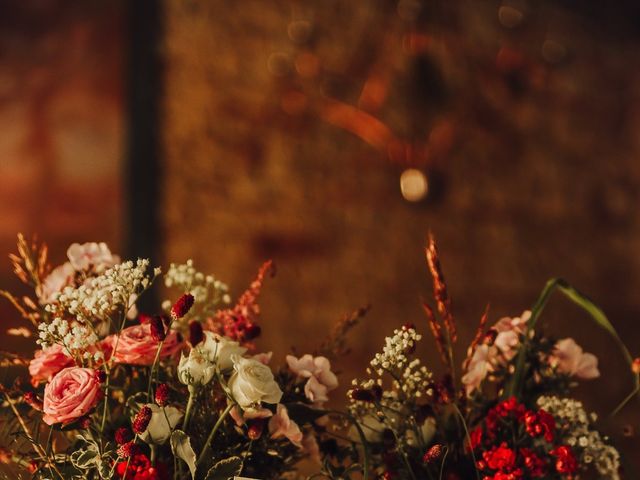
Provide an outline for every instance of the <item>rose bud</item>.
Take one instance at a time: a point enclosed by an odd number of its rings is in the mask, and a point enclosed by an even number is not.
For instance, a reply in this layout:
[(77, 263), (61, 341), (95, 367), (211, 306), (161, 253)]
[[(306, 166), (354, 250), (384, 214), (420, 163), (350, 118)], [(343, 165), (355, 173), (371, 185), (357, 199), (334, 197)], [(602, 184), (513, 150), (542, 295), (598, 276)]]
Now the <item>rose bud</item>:
[(25, 403), (26, 403), (30, 406), (35, 410), (40, 411), (42, 411), (43, 407), (43, 405), (42, 401), (38, 399), (38, 398), (34, 392), (26, 392), (23, 397)]
[(151, 419), (152, 415), (152, 411), (150, 407), (145, 405), (140, 410), (136, 415), (133, 422), (132, 426), (133, 430), (136, 434), (141, 434), (145, 432)]
[(155, 341), (159, 342), (163, 341), (166, 337), (166, 333), (164, 325), (161, 316), (153, 316), (150, 321), (150, 328), (151, 336)]
[(189, 293), (184, 293), (175, 303), (171, 309), (171, 315), (176, 319), (183, 318), (190, 310), (194, 303), (194, 297)]
[(250, 440), (256, 440), (260, 438), (263, 432), (266, 423), (265, 419), (259, 419), (248, 422), (248, 429), (247, 434)]
[(129, 458), (134, 456), (140, 451), (139, 446), (132, 441), (122, 444), (117, 450), (118, 457), (125, 458)]
[(119, 427), (115, 432), (114, 436), (115, 440), (118, 445), (123, 445), (129, 442), (133, 439), (133, 435), (130, 429), (123, 427)]
[(158, 385), (156, 389), (155, 396), (155, 400), (156, 404), (162, 407), (163, 406), (167, 405), (169, 400), (170, 392), (168, 385), (163, 383)]
[(245, 326), (244, 337), (247, 340), (251, 340), (257, 338), (261, 333), (261, 327), (257, 325), (252, 323), (249, 323)]
[(440, 444), (436, 444), (427, 450), (423, 457), (423, 462), (426, 464), (430, 464), (434, 462), (440, 458), (443, 452), (443, 446)]
[(201, 342), (204, 338), (204, 334), (202, 324), (198, 321), (194, 320), (189, 323), (189, 340), (193, 348), (194, 347)]

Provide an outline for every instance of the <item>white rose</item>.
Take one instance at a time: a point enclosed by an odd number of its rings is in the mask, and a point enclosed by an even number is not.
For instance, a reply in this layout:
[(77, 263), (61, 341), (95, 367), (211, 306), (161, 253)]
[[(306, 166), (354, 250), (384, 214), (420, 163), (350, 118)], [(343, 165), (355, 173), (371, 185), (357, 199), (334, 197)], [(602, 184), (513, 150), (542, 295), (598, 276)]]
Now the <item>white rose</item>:
[(279, 403), (282, 396), (282, 391), (275, 380), (272, 372), (269, 367), (256, 360), (248, 358), (243, 358), (236, 355), (232, 357), (234, 372), (229, 380), (228, 384), (235, 401), (244, 409), (261, 402), (275, 404)]
[(217, 363), (220, 370), (227, 370), (233, 367), (233, 362), (230, 358), (234, 355), (243, 356), (248, 349), (240, 346), (238, 342), (209, 331), (204, 332), (205, 337), (201, 344), (196, 347), (207, 356), (211, 362)]
[(170, 438), (172, 429), (176, 427), (183, 417), (182, 412), (176, 408), (171, 406), (165, 406), (163, 413), (163, 408), (154, 404), (146, 404), (151, 409), (152, 413), (151, 419), (145, 432), (139, 435), (142, 440), (148, 443), (163, 444)]
[(204, 385), (210, 382), (215, 373), (215, 365), (209, 359), (209, 358), (197, 349), (192, 349), (186, 358), (182, 353), (177, 371), (180, 382), (188, 386), (197, 385)]

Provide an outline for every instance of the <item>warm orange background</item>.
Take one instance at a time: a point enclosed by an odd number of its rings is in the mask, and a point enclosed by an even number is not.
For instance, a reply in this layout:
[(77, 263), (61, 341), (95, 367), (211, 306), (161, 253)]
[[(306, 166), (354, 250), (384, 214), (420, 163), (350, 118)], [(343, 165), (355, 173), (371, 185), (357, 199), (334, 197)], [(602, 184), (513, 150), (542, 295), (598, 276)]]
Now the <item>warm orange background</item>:
[[(283, 1), (203, 2), (168, 0), (163, 2), (162, 41), (156, 46), (163, 66), (160, 99), (161, 184), (156, 204), (160, 223), (155, 241), (164, 263), (193, 258), (198, 266), (219, 276), (238, 294), (264, 259), (274, 258), (279, 274), (265, 285), (262, 345), (283, 356), (292, 345), (300, 351), (313, 349), (335, 319), (369, 302), (373, 309), (352, 337), (353, 353), (345, 361), (343, 383), (359, 372), (393, 327), (408, 321), (424, 326), (419, 301), (431, 295), (422, 249), (428, 230), (437, 236), (461, 335), (461, 356), (488, 301), (492, 320), (528, 309), (549, 276), (562, 275), (603, 307), (635, 355), (639, 355), (640, 221), (637, 210), (640, 193), (640, 82), (638, 8), (630, 1), (607, 7), (599, 2), (539, 2), (462, 0), (455, 2), (314, 0), (309, 2)], [(69, 241), (106, 240), (119, 252), (140, 232), (126, 227), (127, 166), (146, 158), (124, 158), (127, 130), (127, 57), (131, 49), (126, 3), (33, 1), (8, 8), (0, 38), (0, 247), (9, 252), (16, 231), (36, 232), (48, 239), (59, 261)], [(578, 311), (559, 299), (551, 301), (545, 328), (559, 336), (571, 336), (600, 358), (603, 377), (580, 390), (590, 407), (604, 413), (627, 392), (630, 377), (613, 344)], [(423, 170), (431, 184), (425, 201), (411, 204), (400, 195), (400, 174), (409, 166)], [(610, 430), (629, 455), (638, 445), (620, 435), (624, 423), (640, 427), (637, 401)], [(435, 370), (439, 364), (426, 334), (424, 354)], [(1, 271), (2, 286), (12, 285), (7, 262)], [(3, 327), (15, 320), (2, 303)]]

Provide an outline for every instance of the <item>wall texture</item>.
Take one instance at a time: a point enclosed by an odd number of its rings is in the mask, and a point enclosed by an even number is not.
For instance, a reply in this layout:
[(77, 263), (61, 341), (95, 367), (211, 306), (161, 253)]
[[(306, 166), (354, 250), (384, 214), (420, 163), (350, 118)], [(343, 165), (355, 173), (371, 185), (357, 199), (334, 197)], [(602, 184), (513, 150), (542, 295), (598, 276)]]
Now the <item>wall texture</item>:
[[(346, 312), (370, 303), (373, 309), (352, 336), (353, 351), (343, 381), (358, 373), (394, 326), (411, 321), (423, 326), (419, 299), (431, 297), (422, 250), (428, 230), (437, 236), (459, 325), (462, 354), (488, 301), (493, 319), (530, 307), (548, 277), (564, 276), (604, 308), (634, 353), (639, 355), (640, 219), (636, 212), (640, 193), (639, 140), (640, 108), (638, 37), (624, 20), (624, 12), (568, 11), (544, 2), (526, 9), (519, 3), (461, 1), (454, 6), (427, 7), (415, 2), (222, 2), (168, 1), (166, 5), (166, 84), (164, 130), (163, 236), (164, 259), (193, 259), (203, 270), (214, 272), (239, 293), (263, 259), (273, 258), (278, 268), (277, 277), (266, 285), (263, 304), (264, 343), (282, 355), (294, 344), (300, 351), (314, 348), (331, 323)], [(572, 336), (601, 359), (603, 378), (585, 387), (590, 405), (604, 412), (628, 391), (629, 375), (613, 344), (589, 323), (586, 316), (561, 300), (552, 301), (545, 328), (560, 336)], [(400, 195), (398, 175), (409, 165), (426, 170), (431, 188), (425, 202), (409, 203)], [(438, 359), (427, 338), (424, 351), (435, 366)], [(638, 418), (631, 407), (624, 418), (637, 426)], [(621, 445), (633, 448), (632, 440), (620, 439)]]

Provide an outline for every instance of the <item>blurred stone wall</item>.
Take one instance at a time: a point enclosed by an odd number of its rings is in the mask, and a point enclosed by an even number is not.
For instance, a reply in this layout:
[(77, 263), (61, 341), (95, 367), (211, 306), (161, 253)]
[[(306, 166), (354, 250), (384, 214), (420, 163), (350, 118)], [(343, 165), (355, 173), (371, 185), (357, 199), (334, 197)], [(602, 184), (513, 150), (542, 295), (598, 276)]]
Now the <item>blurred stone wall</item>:
[[(106, 241), (116, 251), (120, 250), (123, 235), (124, 187), (122, 182), (124, 130), (124, 106), (123, 102), (125, 26), (124, 2), (37, 0), (27, 0), (19, 2), (0, 2), (0, 162), (0, 289), (28, 293), (14, 276), (7, 254), (16, 251), (16, 234), (21, 231), (30, 238), (34, 234), (49, 244), (52, 264), (56, 265), (64, 259), (68, 245), (73, 242)], [(33, 349), (33, 339), (10, 337), (3, 333), (7, 326), (16, 326), (19, 316), (3, 298), (0, 302), (0, 349), (23, 350)]]
[[(553, 2), (444, 2), (436, 7), (414, 1), (208, 2), (166, 0), (166, 75), (162, 236), (165, 261), (192, 258), (201, 269), (215, 273), (239, 294), (263, 259), (274, 258), (278, 275), (266, 285), (263, 300), (263, 343), (282, 356), (292, 346), (302, 352), (315, 348), (332, 323), (344, 313), (370, 303), (373, 309), (351, 337), (353, 351), (346, 365), (343, 383), (359, 372), (393, 327), (411, 321), (426, 329), (420, 307), (421, 298), (432, 299), (422, 249), (430, 230), (438, 240), (461, 335), (459, 355), (463, 354), (486, 304), (490, 301), (492, 320), (529, 308), (549, 276), (564, 276), (604, 308), (635, 355), (639, 354), (640, 222), (637, 209), (640, 193), (640, 93), (637, 33), (623, 12), (606, 8), (566, 11)], [(600, 357), (603, 378), (585, 387), (589, 405), (604, 412), (627, 392), (630, 378), (613, 342), (589, 323), (585, 315), (559, 299), (551, 302), (544, 327), (560, 336), (571, 336)], [(416, 167), (427, 173), (431, 188), (425, 201), (411, 204), (402, 197), (398, 177), (406, 167)], [(427, 337), (423, 352), (437, 366), (437, 357)], [(631, 407), (624, 418), (638, 426), (638, 416)], [(630, 439), (618, 439), (624, 447), (634, 448)]]

